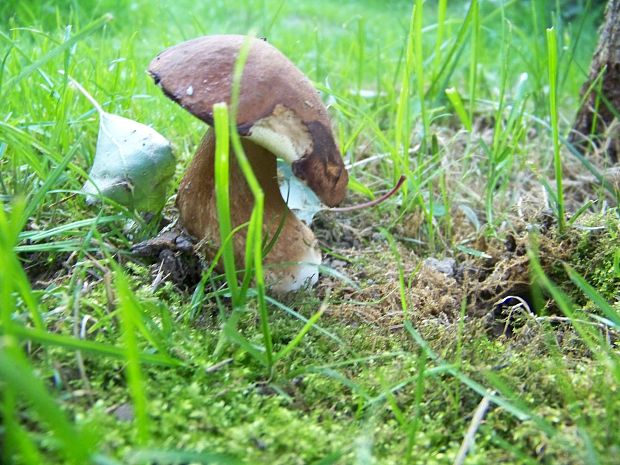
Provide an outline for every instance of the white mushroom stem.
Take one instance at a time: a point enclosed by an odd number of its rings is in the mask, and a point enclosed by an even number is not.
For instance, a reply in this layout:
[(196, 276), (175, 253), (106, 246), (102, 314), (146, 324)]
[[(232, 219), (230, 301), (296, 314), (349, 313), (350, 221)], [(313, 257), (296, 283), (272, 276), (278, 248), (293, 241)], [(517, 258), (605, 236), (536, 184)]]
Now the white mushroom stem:
[[(306, 284), (313, 285), (318, 281), (318, 267), (321, 262), (321, 255), (317, 245), (317, 241), (312, 231), (289, 210), (280, 193), (277, 178), (276, 158), (271, 152), (247, 139), (242, 139), (242, 143), (253, 170), (265, 194), (263, 236), (269, 241), (281, 229), (274, 245), (264, 258), (267, 282), (274, 291), (286, 292), (298, 289)], [(212, 131), (208, 131), (196, 155), (190, 165), (181, 183), (177, 198), (177, 203), (182, 223), (191, 234), (200, 239), (205, 238), (212, 240), (212, 246), (205, 250), (208, 256), (219, 248), (219, 233), (215, 193), (214, 168), (215, 139)], [(231, 152), (230, 175), (231, 219), (233, 228), (249, 221), (254, 203), (253, 195), (236, 161), (235, 155)], [(233, 239), (236, 265), (240, 268), (244, 266), (245, 243), (247, 230), (243, 228)]]

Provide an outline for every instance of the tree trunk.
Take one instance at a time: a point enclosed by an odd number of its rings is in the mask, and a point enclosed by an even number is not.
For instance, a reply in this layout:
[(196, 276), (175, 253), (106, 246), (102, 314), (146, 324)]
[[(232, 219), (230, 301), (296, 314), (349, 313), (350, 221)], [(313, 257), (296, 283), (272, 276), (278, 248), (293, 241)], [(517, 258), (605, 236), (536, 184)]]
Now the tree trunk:
[(620, 123), (615, 116), (620, 112), (620, 0), (609, 0), (607, 5), (604, 24), (601, 28), (598, 45), (594, 54), (588, 78), (582, 87), (581, 92), (583, 103), (576, 116), (572, 130), (568, 140), (582, 152), (588, 152), (591, 148), (602, 149), (615, 164), (620, 154)]

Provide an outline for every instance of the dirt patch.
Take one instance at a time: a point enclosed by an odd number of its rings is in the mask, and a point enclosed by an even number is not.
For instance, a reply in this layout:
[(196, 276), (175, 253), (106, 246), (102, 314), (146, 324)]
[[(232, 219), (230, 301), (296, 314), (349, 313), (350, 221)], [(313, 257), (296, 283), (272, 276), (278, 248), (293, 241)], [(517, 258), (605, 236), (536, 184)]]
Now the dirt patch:
[(44, 289), (51, 283), (61, 279), (67, 275), (71, 275), (75, 253), (63, 253), (51, 254), (47, 252), (34, 252), (22, 254), (20, 256), (25, 272), (34, 289)]
[(156, 237), (134, 245), (131, 250), (133, 256), (143, 260), (151, 264), (150, 268), (153, 279), (152, 287), (156, 289), (161, 282), (170, 281), (180, 289), (189, 290), (194, 288), (201, 278), (202, 268), (202, 259), (195, 253), (196, 239), (188, 235), (184, 229), (174, 224), (161, 231)]

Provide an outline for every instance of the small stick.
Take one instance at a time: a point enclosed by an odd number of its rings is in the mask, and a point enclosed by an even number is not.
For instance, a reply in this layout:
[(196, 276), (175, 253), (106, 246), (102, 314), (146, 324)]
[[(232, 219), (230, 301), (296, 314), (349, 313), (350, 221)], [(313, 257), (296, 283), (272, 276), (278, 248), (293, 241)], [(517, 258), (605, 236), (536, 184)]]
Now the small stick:
[(233, 362), (233, 358), (227, 358), (217, 363), (205, 368), (205, 372), (208, 373), (213, 373), (227, 365)]
[(156, 276), (152, 283), (151, 288), (151, 292), (155, 292), (161, 283), (164, 278), (163, 273), (164, 260), (161, 261), (161, 262)]
[(463, 465), (463, 464), (468, 453), (474, 444), (476, 433), (485, 416), (489, 406), (492, 393), (484, 396), (480, 402), (474, 414), (457, 455), (452, 465)]
[(339, 212), (347, 212), (367, 208), (373, 207), (383, 202), (396, 193), (402, 185), (406, 179), (406, 175), (402, 175), (393, 189), (388, 192), (380, 197), (370, 201), (364, 203), (346, 207), (327, 208), (326, 211)]

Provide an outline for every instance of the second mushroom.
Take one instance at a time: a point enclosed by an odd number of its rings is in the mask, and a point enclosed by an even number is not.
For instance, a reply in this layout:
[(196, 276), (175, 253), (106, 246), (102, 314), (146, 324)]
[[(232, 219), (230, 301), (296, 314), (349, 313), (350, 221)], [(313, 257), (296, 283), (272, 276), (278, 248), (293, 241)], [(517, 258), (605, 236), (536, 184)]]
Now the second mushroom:
[[(307, 78), (278, 50), (263, 40), (250, 39), (248, 55), (241, 80), (236, 124), (245, 151), (265, 195), (263, 234), (270, 239), (280, 232), (275, 243), (264, 259), (268, 284), (276, 291), (289, 291), (317, 281), (321, 255), (313, 232), (290, 211), (280, 193), (277, 177), (276, 156), (291, 164), (293, 174), (311, 188), (326, 206), (335, 206), (343, 200), (347, 189), (348, 176), (332, 133), (327, 112), (317, 92)], [(149, 72), (165, 94), (192, 114), (208, 124), (213, 125), (213, 105), (220, 102), (230, 104), (233, 72), (237, 58), (246, 38), (238, 35), (217, 35), (203, 37), (179, 44), (164, 51), (150, 63)], [(219, 247), (219, 231), (217, 217), (214, 174), (215, 138), (212, 130), (208, 130), (181, 183), (176, 200), (182, 226), (197, 239), (210, 241), (215, 247)], [(249, 220), (254, 202), (252, 193), (235, 159), (231, 155), (230, 174), (231, 219), (233, 228)], [(243, 266), (246, 234), (243, 230), (233, 238), (236, 265)]]

